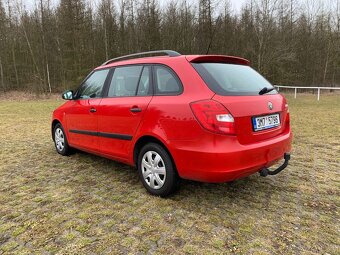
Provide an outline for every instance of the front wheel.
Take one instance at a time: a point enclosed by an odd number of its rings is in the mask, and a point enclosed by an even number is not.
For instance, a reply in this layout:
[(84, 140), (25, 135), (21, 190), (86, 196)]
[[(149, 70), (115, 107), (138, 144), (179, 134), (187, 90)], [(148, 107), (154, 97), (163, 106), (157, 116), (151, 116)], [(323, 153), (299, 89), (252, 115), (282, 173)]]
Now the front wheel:
[(67, 138), (65, 134), (64, 130), (61, 124), (59, 123), (55, 125), (53, 133), (53, 136), (55, 147), (58, 153), (64, 156), (66, 156), (70, 154), (71, 153), (71, 149), (69, 145), (68, 144)]
[(179, 182), (179, 178), (176, 171), (169, 154), (163, 147), (158, 144), (153, 143), (149, 143), (142, 148), (139, 154), (137, 166), (140, 178), (144, 186), (147, 190), (151, 194), (163, 197), (167, 196), (174, 192), (178, 186)]

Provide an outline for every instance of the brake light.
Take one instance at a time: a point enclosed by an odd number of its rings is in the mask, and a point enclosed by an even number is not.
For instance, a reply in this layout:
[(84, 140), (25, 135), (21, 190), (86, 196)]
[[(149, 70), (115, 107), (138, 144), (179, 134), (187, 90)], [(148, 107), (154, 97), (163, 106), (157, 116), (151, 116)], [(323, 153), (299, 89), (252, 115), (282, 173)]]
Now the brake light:
[(290, 115), (289, 111), (287, 111), (286, 116), (286, 125), (289, 126), (290, 126)]
[(287, 110), (286, 117), (285, 121), (287, 126), (290, 126), (290, 114), (288, 106), (288, 104), (286, 104), (285, 107)]
[(201, 101), (194, 102), (190, 104), (192, 110), (195, 116), (203, 128), (215, 133), (222, 134), (235, 135), (236, 133), (235, 125), (233, 116), (230, 113), (222, 104), (216, 101), (212, 100), (205, 100)]

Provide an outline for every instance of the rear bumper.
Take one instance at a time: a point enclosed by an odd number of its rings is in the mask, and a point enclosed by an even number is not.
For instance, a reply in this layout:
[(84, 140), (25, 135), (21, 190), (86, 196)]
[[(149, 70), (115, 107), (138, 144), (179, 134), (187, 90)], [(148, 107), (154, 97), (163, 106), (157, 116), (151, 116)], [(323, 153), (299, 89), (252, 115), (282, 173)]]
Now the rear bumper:
[(278, 136), (258, 143), (247, 145), (243, 145), (239, 143), (236, 137), (207, 134), (207, 137), (203, 137), (198, 141), (170, 141), (169, 143), (171, 152), (176, 164), (177, 169), (180, 176), (185, 179), (195, 180), (205, 182), (217, 183), (230, 181), (244, 177), (260, 171), (262, 169), (270, 167), (278, 161), (284, 158), (285, 153), (289, 153), (291, 149), (292, 134), (290, 130)]

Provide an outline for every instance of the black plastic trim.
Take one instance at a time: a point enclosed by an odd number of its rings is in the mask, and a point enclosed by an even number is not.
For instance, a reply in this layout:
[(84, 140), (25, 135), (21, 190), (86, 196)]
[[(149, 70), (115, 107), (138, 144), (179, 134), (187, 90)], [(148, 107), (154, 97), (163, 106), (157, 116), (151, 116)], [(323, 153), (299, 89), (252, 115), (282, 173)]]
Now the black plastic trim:
[(104, 66), (114, 62), (131, 59), (141, 58), (141, 57), (149, 55), (153, 55), (162, 54), (171, 57), (181, 56), (181, 54), (175, 51), (171, 50), (155, 50), (157, 51), (152, 51), (136, 53), (118, 57), (108, 60), (101, 65), (102, 66)]
[(112, 79), (116, 68), (120, 68), (132, 66), (143, 66), (142, 71), (140, 75), (142, 75), (142, 73), (145, 68), (145, 67), (149, 67), (149, 78), (151, 82), (152, 74), (152, 65), (154, 64), (144, 63), (146, 64), (142, 64), (136, 63), (138, 64), (117, 65), (119, 66), (109, 67), (111, 72), (109, 72), (107, 81), (103, 90), (103, 98), (115, 98), (134, 97), (144, 97), (153, 96), (153, 86), (152, 81), (149, 87), (149, 91), (148, 91), (147, 95), (136, 95), (137, 92), (138, 94), (138, 88), (139, 84), (138, 83), (137, 89), (135, 95), (129, 96), (113, 96), (109, 97), (108, 94), (111, 84)]
[[(177, 74), (172, 68), (167, 65), (163, 64), (153, 64), (152, 67), (152, 75), (153, 93), (154, 96), (176, 96), (181, 95), (184, 91), (183, 83)], [(168, 70), (173, 76), (177, 82), (179, 86), (179, 91), (175, 92), (167, 92), (157, 93), (157, 87), (155, 67), (162, 67)]]
[[(184, 90), (184, 87), (182, 82), (177, 73), (169, 66), (165, 64), (159, 63), (137, 63), (135, 64), (119, 65), (109, 68), (111, 69), (106, 80), (104, 89), (103, 90), (103, 98), (114, 98), (135, 97), (159, 96), (177, 96), (183, 94)], [(150, 72), (149, 72), (151, 84), (147, 95), (122, 96), (109, 97), (108, 94), (112, 79), (116, 68), (128, 67), (129, 66), (143, 66), (143, 71), (145, 67), (150, 67)], [(180, 86), (180, 90), (177, 92), (172, 92), (156, 93), (156, 84), (155, 73), (154, 68), (158, 66), (160, 66), (165, 68), (169, 70), (169, 72), (173, 74), (174, 77)], [(137, 89), (137, 94), (138, 92), (138, 87)]]
[(69, 130), (70, 133), (82, 134), (86, 135), (97, 136), (98, 134), (98, 132), (91, 131), (79, 130)]
[(129, 141), (132, 140), (132, 136), (123, 134), (108, 133), (98, 132), (98, 136), (103, 137), (116, 139), (125, 140)]
[(127, 140), (128, 141), (132, 140), (133, 137), (130, 135), (120, 134), (112, 133), (98, 132), (82, 130), (69, 130), (70, 133), (82, 134), (85, 135), (96, 136), (108, 138), (123, 140)]

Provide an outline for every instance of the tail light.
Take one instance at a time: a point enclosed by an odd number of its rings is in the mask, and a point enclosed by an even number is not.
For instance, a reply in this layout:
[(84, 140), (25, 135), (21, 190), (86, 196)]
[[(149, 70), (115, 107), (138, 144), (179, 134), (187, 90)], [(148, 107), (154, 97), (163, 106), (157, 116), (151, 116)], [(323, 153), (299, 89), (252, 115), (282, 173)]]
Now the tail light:
[(290, 115), (289, 111), (287, 111), (286, 118), (286, 124), (289, 128), (290, 124)]
[(285, 105), (285, 106), (287, 110), (285, 122), (286, 122), (286, 126), (288, 126), (289, 128), (290, 124), (290, 114), (288, 106), (288, 104)]
[(230, 113), (222, 104), (216, 101), (212, 100), (204, 100), (200, 101), (194, 102), (190, 104), (192, 110), (195, 116), (201, 125), (206, 129), (212, 132), (220, 134), (235, 135), (236, 133), (235, 125), (233, 116)]

